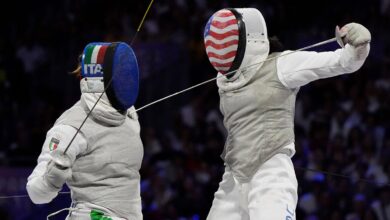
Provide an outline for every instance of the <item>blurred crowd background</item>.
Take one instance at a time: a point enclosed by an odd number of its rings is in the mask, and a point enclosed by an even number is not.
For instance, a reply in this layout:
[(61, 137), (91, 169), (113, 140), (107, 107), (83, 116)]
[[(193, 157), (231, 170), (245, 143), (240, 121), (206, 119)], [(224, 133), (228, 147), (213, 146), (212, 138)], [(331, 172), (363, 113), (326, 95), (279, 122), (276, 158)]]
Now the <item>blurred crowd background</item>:
[[(281, 0), (272, 1), (250, 0), (156, 0), (133, 44), (141, 70), (140, 94), (136, 108), (162, 97), (215, 76), (215, 72), (208, 63), (203, 44), (203, 28), (209, 17), (217, 10), (227, 7), (255, 7), (261, 10), (267, 22), (270, 36), (277, 35), (288, 49), (295, 49), (334, 37), (334, 27), (354, 21), (365, 25), (372, 33), (371, 54), (362, 69), (353, 74), (317, 81), (301, 88), (297, 101), (295, 125), (297, 154), (293, 157), (299, 183), (299, 202), (297, 210), (297, 219), (312, 220), (322, 219), (373, 220), (390, 220), (390, 95), (390, 0), (321, 0), (317, 1), (301, 0), (297, 1)], [(86, 44), (95, 41), (125, 41), (129, 43), (134, 37), (139, 23), (149, 3), (147, 0), (137, 1), (68, 0), (60, 1), (38, 0), (21, 2), (12, 1), (0, 9), (3, 18), (0, 22), (0, 195), (23, 195), (27, 176), (35, 165), (47, 131), (62, 112), (74, 104), (80, 98), (79, 81), (69, 74), (77, 65), (79, 55)], [(213, 82), (139, 112), (145, 153), (141, 170), (142, 184), (143, 213), (145, 219), (165, 220), (172, 219), (205, 219), (223, 172), (223, 162), (220, 157), (226, 133), (223, 127), (216, 84)], [(53, 211), (69, 206), (69, 195), (61, 194), (52, 204), (36, 206), (26, 198), (0, 199), (0, 216), (2, 220), (13, 219), (44, 219), (49, 211)], [(327, 171), (350, 176), (347, 178), (327, 175), (303, 168)], [(329, 45), (318, 50), (336, 49), (338, 45)], [(369, 180), (360, 182), (360, 177)]]

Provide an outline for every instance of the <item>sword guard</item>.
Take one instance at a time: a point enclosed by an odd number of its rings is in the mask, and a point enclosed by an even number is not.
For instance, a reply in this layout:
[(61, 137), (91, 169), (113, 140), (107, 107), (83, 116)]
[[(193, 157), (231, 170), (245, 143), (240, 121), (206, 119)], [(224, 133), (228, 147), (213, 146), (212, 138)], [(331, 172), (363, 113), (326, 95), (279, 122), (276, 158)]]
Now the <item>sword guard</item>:
[(335, 31), (335, 35), (337, 43), (343, 48), (345, 47), (345, 42), (344, 44), (343, 38), (345, 37), (346, 33), (342, 32), (339, 27), (340, 26), (336, 26)]

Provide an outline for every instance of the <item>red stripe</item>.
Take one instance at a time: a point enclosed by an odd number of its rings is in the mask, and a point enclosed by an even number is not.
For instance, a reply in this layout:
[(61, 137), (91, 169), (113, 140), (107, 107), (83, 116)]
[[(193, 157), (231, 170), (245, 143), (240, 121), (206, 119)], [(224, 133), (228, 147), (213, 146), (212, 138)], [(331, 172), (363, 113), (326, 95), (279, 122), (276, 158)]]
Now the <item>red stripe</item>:
[(225, 54), (220, 55), (213, 52), (207, 52), (208, 57), (212, 57), (223, 60), (226, 59), (228, 59), (235, 56), (236, 55), (236, 51), (233, 51), (229, 52)]
[(233, 40), (220, 44), (218, 44), (210, 40), (207, 40), (205, 43), (205, 47), (209, 47), (209, 46), (216, 49), (223, 49), (227, 47), (229, 47), (233, 45), (238, 45), (239, 40)]
[[(237, 24), (231, 24), (229, 25), (225, 26), (227, 27), (221, 28), (211, 25), (213, 26), (210, 26), (210, 31), (212, 31), (217, 32), (215, 31), (219, 30), (227, 32), (225, 31), (231, 31), (238, 30), (238, 28)], [(224, 30), (228, 28), (229, 28), (231, 29), (229, 30)]]
[(212, 65), (217, 68), (218, 67), (229, 67), (230, 68), (233, 62), (231, 62), (224, 64), (215, 62), (211, 62)]
[(217, 28), (222, 29), (234, 24), (238, 25), (237, 24), (237, 20), (236, 19), (233, 19), (223, 22), (218, 21), (214, 20), (211, 22), (211, 26), (213, 26)]
[(225, 17), (234, 16), (234, 14), (230, 11), (219, 11), (221, 12), (217, 12), (215, 16), (218, 17)]
[(97, 58), (97, 63), (102, 64), (104, 62), (104, 58), (106, 51), (106, 50), (108, 47), (108, 45), (103, 45), (99, 50)]
[(209, 35), (218, 40), (222, 40), (228, 37), (234, 36), (238, 36), (238, 30), (230, 31), (223, 34), (219, 34), (214, 32), (210, 30)]

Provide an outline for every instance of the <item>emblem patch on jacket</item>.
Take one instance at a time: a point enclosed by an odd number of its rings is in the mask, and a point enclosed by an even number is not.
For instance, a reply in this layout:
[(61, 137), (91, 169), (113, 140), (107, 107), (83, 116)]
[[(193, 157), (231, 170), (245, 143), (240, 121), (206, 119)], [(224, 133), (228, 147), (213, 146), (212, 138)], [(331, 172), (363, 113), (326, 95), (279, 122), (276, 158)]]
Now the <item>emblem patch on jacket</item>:
[(53, 137), (50, 142), (49, 145), (49, 150), (51, 151), (56, 150), (60, 141), (57, 139)]

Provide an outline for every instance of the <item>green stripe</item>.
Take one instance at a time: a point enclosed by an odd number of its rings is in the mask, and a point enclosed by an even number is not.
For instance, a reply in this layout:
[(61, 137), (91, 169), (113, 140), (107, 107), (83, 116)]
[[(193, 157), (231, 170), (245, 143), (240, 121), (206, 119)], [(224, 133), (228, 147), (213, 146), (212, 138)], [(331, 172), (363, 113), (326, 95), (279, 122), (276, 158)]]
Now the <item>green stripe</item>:
[(95, 210), (91, 210), (90, 214), (91, 220), (112, 220), (112, 218), (104, 216), (104, 213), (100, 211)]
[(85, 48), (85, 53), (84, 64), (89, 64), (91, 63), (91, 59), (93, 51), (93, 50), (95, 47), (95, 45), (88, 45), (86, 49)]

